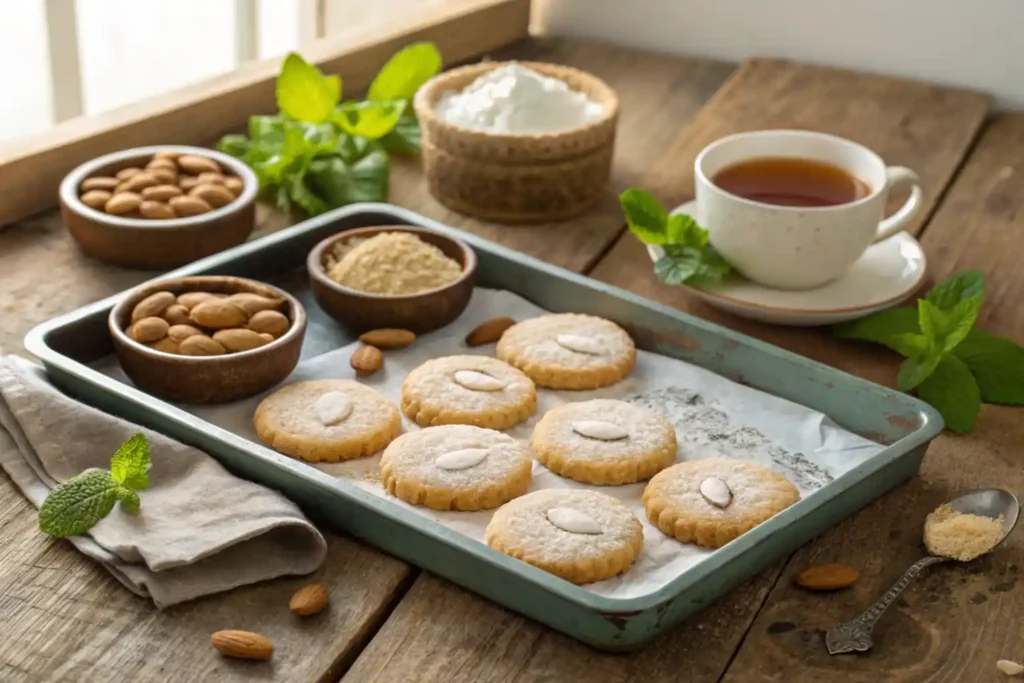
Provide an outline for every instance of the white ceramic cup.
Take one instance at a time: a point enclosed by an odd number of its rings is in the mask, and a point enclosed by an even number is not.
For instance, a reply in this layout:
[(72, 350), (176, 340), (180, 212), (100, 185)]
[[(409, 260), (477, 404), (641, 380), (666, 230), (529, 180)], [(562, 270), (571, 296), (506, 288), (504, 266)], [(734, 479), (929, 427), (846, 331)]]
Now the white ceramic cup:
[[(718, 140), (703, 149), (695, 160), (696, 220), (709, 234), (709, 241), (736, 270), (749, 279), (767, 286), (783, 289), (810, 289), (824, 284), (843, 274), (872, 243), (888, 238), (908, 227), (923, 206), (922, 192), (918, 176), (906, 167), (887, 167), (879, 156), (864, 146), (836, 136), (802, 130), (767, 130), (732, 135)], [(802, 207), (771, 205), (743, 198), (717, 187), (711, 180), (723, 169), (754, 158), (803, 158), (828, 163), (843, 169), (869, 186), (871, 194), (849, 203), (824, 207)], [(911, 184), (911, 195), (892, 217), (883, 219), (889, 190), (897, 184)]]

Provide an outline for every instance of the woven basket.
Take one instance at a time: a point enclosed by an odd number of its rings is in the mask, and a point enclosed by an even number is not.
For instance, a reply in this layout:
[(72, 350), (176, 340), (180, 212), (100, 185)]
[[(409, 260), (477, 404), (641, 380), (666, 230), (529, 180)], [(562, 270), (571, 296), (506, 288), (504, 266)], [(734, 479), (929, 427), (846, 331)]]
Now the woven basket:
[(520, 62), (523, 66), (564, 81), (573, 89), (583, 92), (604, 106), (604, 116), (583, 126), (552, 134), (528, 135), (497, 134), (460, 128), (441, 119), (435, 112), (435, 106), (444, 92), (463, 89), (479, 76), (508, 62), (491, 62), (459, 68), (439, 75), (423, 86), (416, 95), (414, 105), (423, 130), (423, 159), (430, 193), (442, 203), (453, 210), (482, 219), (511, 223), (535, 223), (568, 219), (581, 213), (601, 199), (609, 184), (618, 111), (618, 99), (613, 90), (597, 78), (577, 69), (548, 63)]

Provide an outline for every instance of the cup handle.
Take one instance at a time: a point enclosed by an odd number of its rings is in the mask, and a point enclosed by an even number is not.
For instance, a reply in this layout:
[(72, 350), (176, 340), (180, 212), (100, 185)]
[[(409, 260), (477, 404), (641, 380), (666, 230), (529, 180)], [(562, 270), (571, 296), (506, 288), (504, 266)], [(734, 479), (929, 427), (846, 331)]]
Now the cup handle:
[(877, 242), (888, 238), (906, 229), (909, 223), (916, 218), (923, 205), (923, 194), (918, 175), (913, 171), (905, 167), (895, 166), (886, 168), (886, 190), (900, 184), (912, 183), (911, 195), (894, 215), (881, 221), (874, 241)]

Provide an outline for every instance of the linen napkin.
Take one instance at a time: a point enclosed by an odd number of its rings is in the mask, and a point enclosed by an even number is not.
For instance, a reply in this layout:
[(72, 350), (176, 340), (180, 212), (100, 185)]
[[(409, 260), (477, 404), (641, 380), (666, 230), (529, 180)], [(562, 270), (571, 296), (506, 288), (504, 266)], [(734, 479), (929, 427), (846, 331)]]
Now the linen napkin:
[(111, 456), (122, 443), (140, 431), (149, 441), (152, 462), (149, 487), (140, 492), (141, 507), (137, 516), (128, 515), (118, 505), (85, 535), (68, 538), (78, 550), (104, 565), (123, 584), (138, 595), (151, 598), (159, 608), (276, 577), (311, 573), (321, 565), (327, 551), (324, 538), (293, 503), (277, 492), (236, 477), (203, 452), (73, 400), (51, 385), (41, 367), (15, 356), (0, 357), (0, 464), (27, 498), (38, 508), (54, 486), (90, 467), (109, 469)]

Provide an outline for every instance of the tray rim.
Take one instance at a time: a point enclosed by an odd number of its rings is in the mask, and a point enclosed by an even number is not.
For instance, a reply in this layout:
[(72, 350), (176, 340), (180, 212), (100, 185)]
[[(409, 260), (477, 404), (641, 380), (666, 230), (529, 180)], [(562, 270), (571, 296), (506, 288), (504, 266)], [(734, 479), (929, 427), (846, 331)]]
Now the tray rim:
[[(923, 401), (733, 330), (538, 259), (392, 204), (360, 203), (342, 207), (290, 227), (205, 258), (39, 324), (25, 336), (25, 348), (42, 361), (44, 368), (50, 365), (90, 383), (95, 388), (136, 404), (187, 430), (196, 430), (199, 422), (208, 437), (263, 461), (329, 494), (345, 496), (352, 502), (500, 569), (514, 573), (571, 603), (605, 614), (642, 612), (673, 600), (724, 565), (737, 560), (757, 546), (768, 542), (776, 531), (815, 511), (843, 492), (889, 465), (892, 461), (933, 440), (945, 426), (938, 412)], [(201, 274), (241, 256), (293, 238), (298, 234), (317, 230), (329, 223), (359, 213), (386, 214), (404, 222), (433, 229), (465, 240), (472, 248), (483, 248), (503, 258), (565, 280), (615, 296), (633, 305), (690, 324), (777, 358), (786, 358), (813, 366), (846, 382), (886, 393), (916, 412), (921, 425), (870, 458), (690, 567), (657, 590), (641, 596), (618, 598), (597, 594), (495, 550), (440, 523), (363, 490), (344, 479), (333, 476), (206, 421), (163, 400), (107, 376), (50, 348), (46, 336), (66, 325), (109, 309), (130, 291), (155, 280)]]

